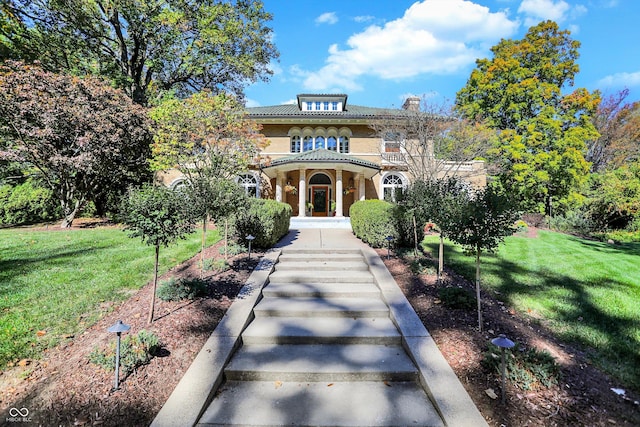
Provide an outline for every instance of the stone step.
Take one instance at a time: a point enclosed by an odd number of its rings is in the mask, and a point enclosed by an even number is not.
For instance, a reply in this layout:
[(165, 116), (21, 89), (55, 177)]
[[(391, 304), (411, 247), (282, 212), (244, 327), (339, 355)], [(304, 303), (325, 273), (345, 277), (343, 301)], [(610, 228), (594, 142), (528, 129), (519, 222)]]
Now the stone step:
[(362, 344), (401, 345), (401, 336), (396, 327), (389, 318), (347, 318), (343, 317), (333, 318), (265, 317), (251, 323), (242, 334), (242, 340), (245, 345), (260, 344)]
[(329, 271), (325, 272), (303, 271), (281, 271), (274, 271), (269, 277), (269, 282), (276, 282), (280, 283), (285, 282), (305, 283), (310, 282), (339, 283), (374, 283), (373, 275), (367, 271), (343, 271), (333, 272)]
[(264, 344), (260, 345), (245, 345), (235, 355), (225, 369), (226, 380), (254, 381), (418, 381), (418, 371), (401, 346), (367, 345), (342, 345), (336, 344), (314, 345), (289, 345)]
[(334, 298), (316, 298), (294, 297), (264, 297), (253, 309), (256, 318), (270, 316), (295, 317), (389, 317), (389, 307), (379, 298), (342, 297)]
[(306, 261), (319, 260), (336, 262), (359, 261), (364, 261), (363, 255), (359, 252), (334, 254), (329, 255), (327, 254), (314, 254), (313, 257), (310, 253), (290, 252), (283, 252), (279, 257), (279, 262), (290, 261)]
[(222, 385), (222, 392), (216, 397), (200, 419), (199, 426), (355, 426), (388, 427), (425, 426), (438, 427), (445, 425), (422, 388), (414, 382), (289, 382), (283, 381), (241, 382), (231, 381)]
[(298, 297), (380, 297), (380, 289), (373, 283), (296, 283), (278, 282), (267, 285), (262, 291), (264, 296), (275, 297), (283, 297), (287, 296)]
[(275, 267), (275, 271), (313, 271), (334, 272), (346, 270), (349, 271), (369, 271), (369, 266), (362, 261), (352, 261), (336, 262), (329, 260), (324, 261), (294, 261), (296, 262), (286, 261), (277, 263)]
[(283, 247), (282, 250), (282, 255), (297, 254), (310, 254), (318, 257), (323, 256), (337, 255), (344, 254), (358, 254), (362, 255), (362, 250), (358, 248), (299, 248)]

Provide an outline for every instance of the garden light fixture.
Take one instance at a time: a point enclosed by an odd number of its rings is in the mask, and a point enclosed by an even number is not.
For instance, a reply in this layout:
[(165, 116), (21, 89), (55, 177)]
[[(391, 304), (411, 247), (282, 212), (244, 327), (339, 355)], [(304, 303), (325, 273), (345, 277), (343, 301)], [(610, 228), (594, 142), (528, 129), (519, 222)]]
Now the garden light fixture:
[(387, 248), (388, 249), (387, 254), (387, 259), (390, 259), (390, 249), (391, 243), (394, 239), (394, 237), (392, 236), (387, 236), (385, 239), (387, 242), (388, 243)]
[(501, 365), (502, 387), (502, 404), (506, 403), (505, 402), (505, 394), (506, 372), (505, 349), (511, 348), (515, 346), (514, 342), (507, 338), (504, 334), (500, 334), (497, 338), (494, 338), (491, 342), (495, 345), (501, 349)]
[(247, 234), (246, 239), (248, 242), (248, 262), (250, 262), (251, 256), (251, 246), (252, 242), (255, 238), (256, 237), (252, 235), (248, 235)]
[(115, 324), (108, 328), (108, 332), (115, 333), (117, 334), (116, 354), (115, 363), (115, 382), (113, 391), (118, 390), (119, 388), (119, 376), (120, 354), (121, 338), (121, 334), (130, 330), (130, 326), (125, 324), (119, 319)]

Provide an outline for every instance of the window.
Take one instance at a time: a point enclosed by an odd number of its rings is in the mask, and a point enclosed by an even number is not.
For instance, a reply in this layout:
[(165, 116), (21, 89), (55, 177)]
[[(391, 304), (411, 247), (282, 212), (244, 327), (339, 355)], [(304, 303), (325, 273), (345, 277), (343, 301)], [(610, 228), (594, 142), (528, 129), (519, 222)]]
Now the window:
[(322, 136), (317, 136), (315, 142), (315, 148), (317, 149), (321, 148), (325, 148), (325, 138)]
[(321, 111), (321, 103), (320, 101), (316, 101), (315, 104), (316, 109), (315, 107), (315, 109), (319, 111), (320, 109)]
[(382, 186), (383, 199), (391, 202), (395, 202), (400, 192), (404, 189), (405, 185), (404, 177), (402, 175), (395, 173), (390, 173), (383, 177), (381, 188)]
[(336, 101), (332, 102), (332, 109), (333, 111), (337, 111), (338, 109), (338, 102), (334, 102)]
[(349, 153), (349, 138), (346, 136), (341, 136), (339, 139), (339, 152), (342, 153)]
[(309, 151), (313, 150), (313, 137), (309, 136), (305, 136), (303, 140), (303, 151)]
[(401, 152), (401, 143), (404, 139), (402, 134), (398, 132), (387, 132), (383, 134), (383, 144), (384, 152)]
[(297, 136), (292, 136), (291, 139), (290, 152), (295, 153), (299, 153), (301, 150), (301, 140), (300, 136), (295, 135)]
[(248, 196), (253, 197), (259, 197), (258, 186), (258, 182), (257, 177), (250, 173), (246, 173), (238, 176), (237, 182), (245, 191)]
[(335, 137), (331, 136), (327, 138), (327, 149), (333, 151), (337, 151), (337, 140)]
[(325, 101), (323, 105), (323, 109), (326, 111), (330, 110), (329, 109), (329, 102), (327, 101)]
[(306, 105), (307, 108), (305, 108), (309, 111), (310, 111), (314, 108), (312, 108), (313, 104), (312, 102), (307, 102)]

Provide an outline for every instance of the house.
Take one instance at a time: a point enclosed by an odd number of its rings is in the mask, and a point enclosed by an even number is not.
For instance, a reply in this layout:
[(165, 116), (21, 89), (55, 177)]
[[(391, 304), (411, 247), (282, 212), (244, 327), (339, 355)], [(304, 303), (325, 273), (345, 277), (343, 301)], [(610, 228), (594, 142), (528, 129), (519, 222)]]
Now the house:
[[(397, 190), (407, 186), (412, 181), (411, 170), (407, 161), (416, 154), (406, 151), (412, 144), (404, 144), (401, 139), (375, 131), (371, 126), (374, 121), (383, 119), (396, 120), (406, 119), (408, 111), (418, 111), (420, 98), (408, 98), (402, 109), (387, 109), (367, 107), (348, 104), (348, 96), (344, 94), (299, 94), (296, 104), (248, 108), (248, 116), (262, 125), (262, 132), (270, 143), (261, 155), (268, 159), (257, 166), (254, 170), (239, 177), (239, 182), (249, 192), (257, 196), (270, 197), (292, 205), (294, 216), (348, 216), (349, 208), (355, 201), (369, 199), (382, 199), (393, 200)], [(484, 186), (486, 182), (484, 162), (480, 161), (457, 163), (451, 162), (438, 173), (439, 178), (448, 174), (460, 176), (474, 186)]]

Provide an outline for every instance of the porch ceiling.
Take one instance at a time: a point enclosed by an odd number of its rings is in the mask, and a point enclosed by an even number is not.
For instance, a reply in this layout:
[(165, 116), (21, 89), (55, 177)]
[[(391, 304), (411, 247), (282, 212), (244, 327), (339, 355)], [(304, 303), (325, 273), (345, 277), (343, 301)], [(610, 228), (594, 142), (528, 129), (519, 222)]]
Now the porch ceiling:
[(356, 173), (363, 173), (366, 179), (370, 179), (381, 170), (380, 166), (374, 163), (347, 155), (324, 149), (317, 149), (274, 160), (268, 165), (261, 167), (265, 174), (271, 178), (276, 178), (278, 171), (287, 172), (302, 169), (335, 169), (340, 168), (344, 171), (350, 171)]

